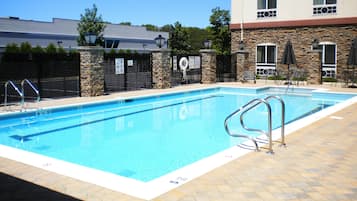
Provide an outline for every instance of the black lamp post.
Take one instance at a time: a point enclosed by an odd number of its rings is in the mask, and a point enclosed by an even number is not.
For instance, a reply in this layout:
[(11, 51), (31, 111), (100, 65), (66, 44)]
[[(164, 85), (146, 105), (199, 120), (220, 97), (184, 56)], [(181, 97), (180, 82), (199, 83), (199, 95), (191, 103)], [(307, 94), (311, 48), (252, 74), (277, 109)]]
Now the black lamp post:
[(210, 49), (212, 45), (212, 41), (207, 39), (208, 40), (206, 40), (203, 42), (205, 49)]
[(154, 39), (156, 43), (156, 45), (160, 48), (162, 48), (165, 42), (165, 38), (163, 37), (161, 36), (163, 35), (157, 35), (159, 36)]
[(95, 46), (96, 41), (97, 37), (97, 36), (96, 34), (92, 32), (89, 32), (85, 34), (85, 40), (87, 44), (87, 45), (91, 46)]

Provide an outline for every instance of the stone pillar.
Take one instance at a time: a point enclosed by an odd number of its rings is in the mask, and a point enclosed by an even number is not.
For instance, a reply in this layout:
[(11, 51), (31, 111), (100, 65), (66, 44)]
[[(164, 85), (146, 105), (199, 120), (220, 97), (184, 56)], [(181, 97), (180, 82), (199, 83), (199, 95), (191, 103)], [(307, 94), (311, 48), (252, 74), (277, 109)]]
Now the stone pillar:
[(310, 66), (307, 67), (308, 73), (307, 83), (310, 84), (322, 84), (322, 65), (321, 67), (322, 60), (321, 62), (322, 54), (321, 56), (322, 52), (321, 50), (311, 50), (307, 52), (309, 58), (309, 62)]
[(204, 50), (200, 50), (201, 58), (201, 68), (202, 66), (201, 73), (201, 83), (205, 84), (209, 84), (216, 83), (216, 52), (215, 50), (207, 49), (202, 49)]
[(159, 49), (161, 50), (156, 50), (152, 52), (152, 70), (153, 88), (157, 89), (161, 89), (170, 88), (171, 86), (171, 67), (170, 50), (168, 49)]
[(104, 66), (103, 62), (104, 58), (104, 53), (103, 48), (94, 46), (95, 47), (88, 46), (79, 47), (78, 51), (80, 54), (80, 84), (81, 96), (84, 97), (95, 96), (99, 96), (104, 94)]
[(248, 56), (249, 58), (249, 53), (250, 52), (242, 50), (244, 51), (233, 52), (235, 53), (232, 53), (236, 55), (236, 80), (238, 81), (242, 81), (243, 79), (243, 72), (246, 71), (250, 70), (249, 67)]

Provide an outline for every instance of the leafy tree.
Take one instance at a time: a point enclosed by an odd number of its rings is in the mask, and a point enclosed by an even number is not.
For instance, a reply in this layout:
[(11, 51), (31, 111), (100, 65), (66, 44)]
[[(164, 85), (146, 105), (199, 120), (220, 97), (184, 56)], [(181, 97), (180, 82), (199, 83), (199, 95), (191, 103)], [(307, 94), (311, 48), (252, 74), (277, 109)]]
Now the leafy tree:
[(32, 52), (35, 53), (44, 53), (44, 51), (42, 47), (38, 45), (36, 47), (32, 48)]
[(159, 31), (160, 30), (159, 27), (156, 26), (151, 24), (145, 24), (141, 26), (146, 27), (147, 30), (150, 31)]
[(20, 47), (20, 51), (23, 53), (31, 53), (32, 51), (32, 47), (30, 43), (28, 42), (25, 42), (21, 43)]
[(5, 53), (19, 53), (20, 51), (20, 49), (16, 43), (9, 43), (11, 44), (7, 44), (5, 48)]
[(79, 23), (77, 29), (79, 33), (79, 38), (77, 39), (78, 45), (86, 45), (85, 36), (86, 33), (95, 33), (97, 36), (96, 44), (103, 45), (104, 43), (103, 33), (105, 28), (105, 24), (102, 19), (101, 15), (98, 16), (98, 10), (95, 4), (93, 4), (93, 8), (91, 9), (86, 8), (84, 14), (85, 15), (81, 14), (81, 18)]
[(168, 33), (172, 32), (173, 28), (174, 27), (170, 24), (169, 24), (162, 26), (160, 29), (160, 31), (166, 32), (170, 32)]
[(48, 53), (57, 53), (57, 49), (55, 45), (52, 43), (51, 43), (45, 48), (47, 54)]
[(123, 25), (131, 26), (132, 25), (131, 22), (122, 22), (118, 24)]
[(212, 10), (212, 14), (210, 17), (210, 21), (211, 27), (210, 25), (209, 30), (212, 36), (213, 46), (213, 47), (218, 53), (219, 54), (230, 54), (231, 42), (231, 36), (229, 27), (230, 21), (230, 15), (228, 10), (222, 10), (218, 7), (213, 9)]
[(203, 42), (209, 38), (209, 33), (207, 29), (203, 29), (195, 27), (190, 27), (186, 28), (187, 31), (190, 36), (189, 41), (190, 46), (191, 44), (191, 53), (198, 53), (201, 48), (202, 50), (203, 46)]
[(170, 38), (168, 42), (170, 47), (175, 54), (184, 54), (189, 52), (191, 48), (191, 47), (189, 44), (189, 35), (187, 31), (179, 22), (175, 22), (174, 26), (171, 27)]

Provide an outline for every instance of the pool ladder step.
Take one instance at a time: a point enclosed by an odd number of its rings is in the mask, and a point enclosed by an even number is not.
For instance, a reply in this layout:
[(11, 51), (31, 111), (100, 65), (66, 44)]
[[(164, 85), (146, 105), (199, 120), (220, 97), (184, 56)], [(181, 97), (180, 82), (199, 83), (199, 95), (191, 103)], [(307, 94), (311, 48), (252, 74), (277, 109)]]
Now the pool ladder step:
[(40, 99), (40, 95), (39, 90), (35, 87), (31, 81), (27, 79), (23, 79), (21, 82), (21, 91), (12, 80), (8, 80), (4, 85), (5, 92), (4, 97), (4, 107), (6, 108), (9, 106), (8, 101), (9, 94), (8, 93), (8, 86), (11, 86), (17, 93), (17, 94), (20, 98), (20, 104), (19, 102), (20, 107), (20, 111), (23, 111), (25, 108), (25, 94), (24, 87), (26, 83), (32, 90), (36, 95), (36, 102), (39, 103)]
[[(226, 132), (232, 137), (236, 137), (245, 138), (253, 142), (256, 151), (260, 151), (258, 143), (268, 144), (268, 153), (274, 153), (272, 147), (273, 142), (272, 137), (272, 119), (271, 106), (269, 102), (270, 99), (274, 99), (278, 100), (281, 104), (281, 142), (280, 140), (281, 145), (285, 146), (285, 104), (282, 98), (278, 96), (269, 96), (263, 99), (257, 98), (252, 100), (243, 106), (226, 117), (224, 124)], [(260, 129), (252, 128), (247, 127), (244, 122), (244, 116), (247, 112), (256, 107), (260, 105), (260, 104), (264, 104), (267, 109), (267, 116), (268, 130), (266, 131)], [(257, 132), (265, 135), (268, 139), (254, 138), (245, 134), (237, 133), (233, 133), (229, 128), (228, 124), (230, 119), (235, 116), (240, 113), (240, 123), (243, 128), (248, 131)], [(244, 144), (240, 144), (241, 147), (246, 148), (252, 148), (251, 146)]]

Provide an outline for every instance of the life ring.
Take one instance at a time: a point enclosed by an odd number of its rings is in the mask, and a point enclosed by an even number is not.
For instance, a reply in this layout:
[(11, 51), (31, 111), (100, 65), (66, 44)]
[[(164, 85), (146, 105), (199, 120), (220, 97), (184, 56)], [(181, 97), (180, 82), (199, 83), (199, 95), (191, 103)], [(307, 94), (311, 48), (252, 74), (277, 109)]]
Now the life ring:
[(189, 61), (188, 61), (187, 57), (182, 57), (181, 59), (180, 57), (179, 65), (180, 69), (184, 71), (185, 70), (187, 69), (189, 65)]

